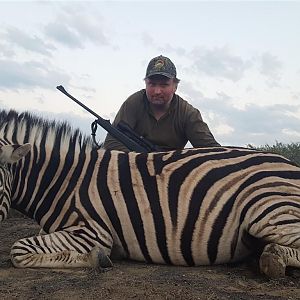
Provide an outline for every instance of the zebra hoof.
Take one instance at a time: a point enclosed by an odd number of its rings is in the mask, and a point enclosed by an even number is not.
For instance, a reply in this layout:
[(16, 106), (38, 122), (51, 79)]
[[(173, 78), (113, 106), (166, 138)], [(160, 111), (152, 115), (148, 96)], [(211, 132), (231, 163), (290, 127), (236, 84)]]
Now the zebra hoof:
[(267, 246), (265, 249), (260, 258), (259, 264), (261, 273), (262, 273), (271, 278), (277, 278), (284, 277), (285, 275), (286, 265), (281, 257), (277, 254), (272, 251), (273, 249), (273, 245), (267, 249), (266, 250)]
[(113, 267), (113, 265), (110, 259), (104, 252), (104, 250), (98, 247), (94, 247), (89, 254), (91, 265), (94, 269), (97, 269), (102, 270), (102, 268), (106, 268)]

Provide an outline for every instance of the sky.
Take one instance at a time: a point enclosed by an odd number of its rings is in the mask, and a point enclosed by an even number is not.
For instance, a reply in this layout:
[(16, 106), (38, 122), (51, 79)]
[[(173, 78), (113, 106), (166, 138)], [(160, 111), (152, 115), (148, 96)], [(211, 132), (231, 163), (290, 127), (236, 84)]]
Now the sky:
[[(5, 109), (14, 109), (20, 112), (29, 111), (43, 117), (70, 122), (73, 127), (78, 127), (85, 133), (90, 134), (90, 124), (95, 118), (55, 88), (62, 84), (67, 91), (104, 118), (112, 121), (122, 103), (132, 94), (145, 86), (144, 79), (147, 66), (151, 58), (161, 55), (169, 57), (175, 63), (180, 81), (177, 93), (200, 111), (203, 118), (220, 144), (231, 146), (246, 146), (250, 144), (255, 146), (272, 145), (277, 142), (288, 143), (300, 143), (300, 1), (119, 1), (0, 1), (0, 108)], [(97, 139), (102, 142), (106, 133), (101, 127), (97, 133)]]

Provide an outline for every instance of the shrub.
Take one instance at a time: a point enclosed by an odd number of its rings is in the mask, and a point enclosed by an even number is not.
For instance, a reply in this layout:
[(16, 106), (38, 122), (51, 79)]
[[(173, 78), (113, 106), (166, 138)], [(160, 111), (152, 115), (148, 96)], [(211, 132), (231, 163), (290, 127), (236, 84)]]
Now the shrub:
[(280, 154), (294, 162), (298, 165), (300, 166), (300, 143), (282, 144), (284, 143), (279, 142), (278, 143), (277, 140), (275, 145), (269, 145), (267, 144), (263, 146), (255, 147), (249, 144), (248, 147), (253, 149), (270, 152)]

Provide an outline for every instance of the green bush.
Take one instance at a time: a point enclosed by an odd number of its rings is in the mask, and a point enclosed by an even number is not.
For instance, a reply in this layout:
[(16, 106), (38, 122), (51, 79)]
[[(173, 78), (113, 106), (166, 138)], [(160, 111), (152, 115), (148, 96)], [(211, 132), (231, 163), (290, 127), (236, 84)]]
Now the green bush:
[(248, 147), (253, 149), (275, 153), (282, 155), (287, 158), (294, 162), (298, 165), (300, 166), (300, 143), (298, 143), (284, 144), (280, 142), (276, 142), (276, 144), (274, 145), (269, 145), (267, 144), (264, 146), (255, 147), (251, 145), (248, 145)]

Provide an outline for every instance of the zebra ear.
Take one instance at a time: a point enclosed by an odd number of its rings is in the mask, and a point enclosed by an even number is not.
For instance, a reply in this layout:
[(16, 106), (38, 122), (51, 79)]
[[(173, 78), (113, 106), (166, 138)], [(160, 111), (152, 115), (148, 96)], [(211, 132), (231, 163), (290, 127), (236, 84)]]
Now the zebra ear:
[(31, 149), (31, 145), (28, 143), (27, 143), (23, 145), (18, 145), (18, 147), (14, 149), (13, 153), (12, 151), (11, 159), (15, 162), (19, 160), (28, 154), (28, 153)]
[(23, 145), (3, 145), (0, 149), (0, 162), (3, 163), (12, 163), (16, 162), (22, 158), (30, 151), (31, 147), (32, 146), (28, 143), (27, 143)]

